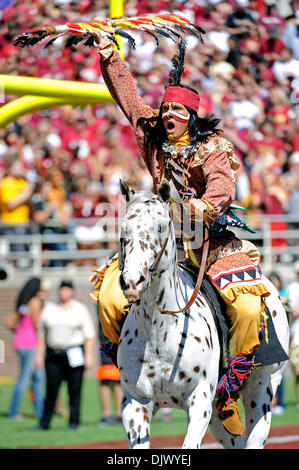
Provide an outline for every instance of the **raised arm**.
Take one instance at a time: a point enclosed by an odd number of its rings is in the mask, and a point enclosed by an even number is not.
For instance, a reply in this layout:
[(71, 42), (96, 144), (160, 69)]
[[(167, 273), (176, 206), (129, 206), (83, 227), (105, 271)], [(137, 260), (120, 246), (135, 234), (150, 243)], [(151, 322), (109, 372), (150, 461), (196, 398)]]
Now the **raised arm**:
[(122, 60), (117, 51), (113, 51), (111, 43), (109, 44), (107, 40), (103, 39), (99, 48), (101, 70), (105, 82), (113, 98), (119, 106), (135, 130), (137, 126), (137, 122), (140, 117), (151, 117), (155, 111), (151, 107), (145, 104), (142, 98), (138, 96), (136, 87), (130, 71), (124, 61)]

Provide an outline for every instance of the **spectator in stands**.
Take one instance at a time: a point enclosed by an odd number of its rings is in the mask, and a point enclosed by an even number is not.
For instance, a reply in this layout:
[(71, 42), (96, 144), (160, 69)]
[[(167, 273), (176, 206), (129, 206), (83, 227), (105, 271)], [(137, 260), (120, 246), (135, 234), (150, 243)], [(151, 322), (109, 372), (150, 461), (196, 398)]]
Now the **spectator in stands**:
[(252, 99), (252, 97), (248, 96), (248, 91), (245, 87), (240, 84), (237, 88), (234, 98), (231, 100), (229, 108), (235, 121), (235, 125), (237, 129), (253, 129), (254, 125), (254, 120), (260, 112), (260, 108)]
[(227, 20), (226, 25), (233, 30), (231, 37), (233, 40), (238, 41), (243, 38), (254, 33), (256, 30), (256, 26), (252, 14), (248, 10), (250, 2), (247, 0), (236, 0), (236, 6), (233, 12), (228, 16)]
[(266, 62), (268, 67), (272, 67), (275, 61), (279, 60), (281, 51), (285, 48), (286, 45), (279, 36), (278, 29), (276, 26), (272, 26), (269, 30), (269, 34), (265, 38), (261, 40), (260, 45), (260, 53), (262, 57), (262, 60)]
[[(61, 170), (54, 167), (49, 171), (48, 181), (50, 184), (48, 189), (46, 202), (54, 220), (55, 226), (44, 228), (44, 234), (54, 234), (65, 235), (69, 233), (69, 225), (71, 213), (71, 207), (67, 200), (66, 192), (64, 186), (63, 174)], [(53, 250), (66, 251), (68, 245), (64, 242), (56, 242), (48, 247)], [(62, 259), (56, 259), (54, 254), (53, 258), (50, 262), (49, 266), (65, 266), (69, 261)]]
[[(37, 225), (36, 231), (42, 235), (48, 235), (56, 232), (54, 227), (48, 226), (48, 222), (52, 223), (51, 222), (54, 216), (56, 210), (56, 206), (52, 203), (48, 201), (48, 195), (51, 188), (51, 183), (41, 178), (37, 184), (35, 193), (33, 195), (32, 200), (33, 210), (32, 221)], [(46, 250), (59, 249), (56, 245), (49, 243), (42, 243), (42, 251)], [(47, 258), (42, 258), (42, 266), (51, 266), (51, 261)]]
[[(250, 145), (251, 148), (255, 148), (259, 154), (266, 155), (264, 154), (274, 153), (277, 158), (278, 156), (278, 151), (285, 148), (285, 142), (281, 138), (276, 135), (273, 121), (269, 119), (265, 119), (261, 125), (259, 131), (260, 131), (256, 136), (256, 138), (252, 139)], [(272, 114), (274, 117), (274, 112)]]
[[(299, 151), (299, 110), (296, 111), (296, 113), (295, 117), (291, 122), (288, 128), (289, 131), (288, 136), (285, 137), (288, 139), (289, 146), (288, 149), (290, 152), (294, 152)], [(298, 86), (298, 91), (296, 92), (299, 92), (299, 88)], [(296, 100), (298, 99), (297, 97)]]
[[(286, 179), (290, 196), (288, 211), (288, 215), (291, 216), (291, 220), (289, 222), (289, 228), (294, 230), (298, 230), (299, 226), (299, 152), (297, 151), (292, 153), (288, 161), (289, 166), (289, 170), (286, 176)], [(294, 261), (298, 258), (299, 250), (299, 239), (290, 236), (289, 244), (292, 248), (298, 250), (297, 257), (295, 253), (290, 256), (290, 260)]]
[(295, 59), (292, 55), (292, 51), (287, 46), (280, 51), (280, 58), (275, 61), (272, 67), (272, 69), (277, 80), (280, 82), (291, 77), (296, 79), (299, 78), (299, 60)]
[(77, 429), (80, 423), (80, 414), (81, 392), (84, 368), (90, 368), (93, 364), (93, 349), (95, 334), (95, 329), (87, 307), (75, 299), (75, 292), (73, 282), (69, 280), (64, 280), (60, 283), (58, 292), (59, 298), (57, 303), (49, 302), (42, 311), (40, 322), (36, 360), (36, 364), (41, 367), (45, 362), (46, 380), (46, 394), (43, 414), (39, 424), (36, 429), (41, 430), (49, 429), (57, 397), (62, 380), (67, 380), (70, 408), (69, 429)]
[(28, 280), (22, 288), (17, 299), (15, 311), (13, 315), (14, 319), (8, 326), (14, 332), (13, 345), (20, 361), (18, 378), (14, 390), (8, 415), (11, 418), (18, 420), (22, 419), (22, 415), (18, 413), (20, 404), (23, 396), (28, 386), (30, 379), (32, 380), (32, 389), (34, 401), (35, 414), (39, 420), (42, 416), (44, 400), (43, 397), (44, 375), (43, 366), (35, 367), (34, 362), (37, 344), (37, 333), (41, 312), (49, 290), (49, 284), (37, 278), (33, 278)]
[(292, 115), (291, 111), (290, 102), (284, 90), (278, 87), (273, 87), (270, 92), (270, 101), (269, 106), (270, 108), (267, 113), (268, 118), (273, 122), (275, 130), (274, 134), (277, 134), (283, 138), (285, 129), (287, 129), (291, 119)]
[[(105, 235), (103, 228), (97, 223), (98, 220), (96, 210), (98, 205), (102, 202), (109, 202), (104, 197), (100, 198), (98, 191), (94, 188), (90, 186), (90, 181), (87, 175), (83, 174), (77, 176), (74, 183), (75, 187), (75, 191), (70, 194), (70, 202), (72, 206), (73, 221), (75, 222), (74, 235), (79, 249), (84, 250), (97, 250), (101, 248), (103, 239)], [(89, 258), (85, 255), (84, 258), (76, 260), (76, 264), (79, 266), (95, 266), (97, 257)]]
[[(56, 206), (53, 202), (49, 202), (49, 193), (51, 189), (51, 182), (40, 179), (36, 186), (35, 191), (32, 197), (32, 203), (34, 208), (32, 220), (37, 224), (41, 226), (48, 220), (52, 218), (56, 210)], [(40, 232), (43, 233), (43, 231)]]
[[(289, 207), (288, 213), (293, 216), (297, 218), (299, 223), (299, 152), (297, 151), (292, 153), (289, 159), (289, 164), (288, 183), (288, 187), (290, 192), (290, 196)], [(294, 227), (298, 228), (299, 224), (297, 223)]]
[[(264, 176), (265, 190), (264, 201), (266, 214), (277, 215), (281, 215), (285, 213), (287, 209), (289, 200), (289, 195), (287, 191), (285, 182), (282, 173), (280, 165), (273, 156), (269, 155), (269, 163), (264, 168)], [(275, 231), (280, 231), (282, 232), (287, 230), (287, 225), (283, 218), (280, 220), (270, 221), (270, 230), (274, 233), (271, 240), (272, 247), (276, 248), (276, 254), (275, 259), (279, 262), (281, 255), (285, 253), (288, 242), (287, 238), (283, 236), (276, 238), (275, 235)]]
[(55, 208), (55, 212), (54, 217), (64, 225), (68, 224), (70, 217), (70, 211), (69, 206), (67, 202), (66, 192), (64, 187), (64, 183), (63, 174), (61, 170), (57, 168), (53, 168), (50, 172), (48, 180), (51, 184), (48, 194), (47, 198), (48, 202), (52, 204)]
[(284, 29), (283, 38), (284, 41), (287, 46), (292, 52), (294, 59), (299, 60), (299, 11), (298, 9), (295, 13), (295, 21), (291, 23), (291, 22), (288, 23)]
[[(13, 236), (21, 236), (30, 234), (30, 220), (31, 200), (35, 187), (35, 182), (30, 180), (28, 175), (29, 182), (25, 177), (26, 173), (24, 165), (20, 160), (15, 159), (8, 168), (7, 174), (2, 181), (0, 187), (1, 230), (2, 235), (6, 237)], [(16, 244), (15, 242), (11, 244), (11, 251), (16, 252), (28, 251), (28, 245), (21, 242)], [(28, 267), (27, 259), (21, 258), (13, 263), (20, 267)]]
[(284, 29), (285, 23), (284, 18), (277, 12), (276, 7), (276, 0), (267, 0), (266, 4), (266, 8), (265, 12), (260, 15), (258, 19), (258, 25), (265, 30), (265, 35), (268, 35), (270, 39), (274, 33), (276, 38), (276, 34), (280, 34), (280, 31)]

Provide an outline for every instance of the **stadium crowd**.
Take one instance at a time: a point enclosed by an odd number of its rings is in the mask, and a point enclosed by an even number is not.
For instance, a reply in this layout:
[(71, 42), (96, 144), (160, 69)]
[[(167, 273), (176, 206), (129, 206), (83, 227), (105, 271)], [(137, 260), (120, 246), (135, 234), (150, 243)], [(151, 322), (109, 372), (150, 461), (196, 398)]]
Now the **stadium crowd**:
[[(224, 136), (233, 142), (241, 163), (237, 185), (237, 201), (247, 209), (251, 225), (257, 226), (264, 214), (289, 214), (299, 216), (299, 0), (281, 2), (272, 0), (209, 0), (191, 1), (124, 0), (124, 16), (172, 11), (186, 17), (206, 30), (203, 45), (195, 38), (188, 35), (188, 47), (183, 82), (200, 91), (200, 115), (211, 113), (220, 118)], [(84, 248), (85, 242), (98, 241), (87, 220), (96, 217), (100, 202), (111, 202), (112, 212), (117, 210), (118, 183), (120, 174), (135, 188), (151, 187), (151, 179), (143, 163), (138, 157), (138, 149), (130, 125), (113, 103), (81, 108), (67, 106), (45, 110), (20, 117), (17, 121), (0, 130), (0, 189), (2, 230), (7, 233), (29, 233), (30, 220), (42, 227), (50, 218), (61, 221), (60, 233), (65, 233), (69, 220), (82, 219), (87, 221), (77, 233), (77, 238)], [(38, 25), (90, 20), (97, 16), (109, 17), (108, 2), (100, 0), (0, 0), (0, 73), (25, 76), (103, 83), (96, 49), (81, 46), (66, 50), (59, 38), (48, 50), (39, 45), (23, 49), (16, 49), (11, 43), (17, 35)], [(175, 52), (175, 45), (163, 37), (158, 47), (148, 35), (133, 33), (137, 43), (136, 49), (131, 48), (123, 41), (125, 59), (135, 78), (139, 94), (153, 107), (158, 107), (167, 78), (170, 61)], [(15, 202), (15, 181), (23, 187), (23, 200)], [(276, 239), (276, 246), (283, 246), (288, 240)], [(284, 223), (276, 221), (276, 228), (285, 229)], [(14, 97), (6, 96), (6, 102)]]

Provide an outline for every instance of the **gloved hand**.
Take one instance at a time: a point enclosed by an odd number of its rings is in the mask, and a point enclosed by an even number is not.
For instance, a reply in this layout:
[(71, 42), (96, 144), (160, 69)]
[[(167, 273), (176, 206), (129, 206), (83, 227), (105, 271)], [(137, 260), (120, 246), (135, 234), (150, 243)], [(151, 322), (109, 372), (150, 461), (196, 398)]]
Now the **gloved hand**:
[[(105, 36), (100, 37), (99, 35), (99, 44), (98, 44), (94, 46), (98, 49), (99, 53), (103, 59), (109, 58), (113, 51), (113, 44), (111, 40), (110, 40)], [(100, 22), (104, 20), (102, 19), (104, 18), (96, 17), (94, 21)]]
[(212, 215), (212, 208), (209, 204), (202, 200), (197, 198), (191, 198), (189, 202), (192, 207), (190, 209), (191, 216), (194, 221), (198, 223), (199, 222), (203, 220), (207, 221), (207, 222), (211, 223), (213, 222)]
[(197, 212), (200, 214), (204, 213), (209, 214), (208, 208), (206, 203), (201, 200), (202, 199), (192, 198), (190, 201), (190, 202), (195, 208), (196, 212)]

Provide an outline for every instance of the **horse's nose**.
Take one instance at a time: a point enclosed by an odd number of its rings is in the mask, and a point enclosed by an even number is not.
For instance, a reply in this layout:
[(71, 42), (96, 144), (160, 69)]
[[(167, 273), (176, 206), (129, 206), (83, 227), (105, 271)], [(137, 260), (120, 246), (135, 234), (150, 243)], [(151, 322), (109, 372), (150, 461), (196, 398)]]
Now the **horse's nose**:
[(130, 288), (130, 284), (129, 283), (125, 281), (123, 274), (121, 274), (119, 278), (120, 286), (123, 292), (124, 291), (125, 291)]
[(120, 286), (124, 294), (127, 298), (137, 298), (140, 293), (142, 289), (142, 282), (146, 279), (142, 275), (136, 283), (136, 281), (131, 279), (127, 279), (122, 273), (119, 278)]

